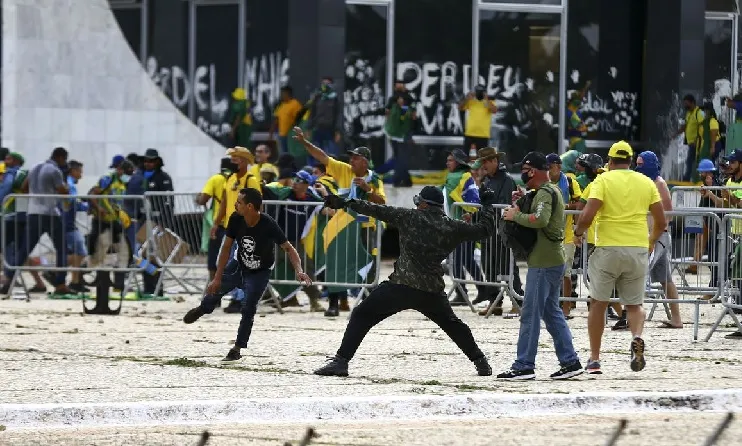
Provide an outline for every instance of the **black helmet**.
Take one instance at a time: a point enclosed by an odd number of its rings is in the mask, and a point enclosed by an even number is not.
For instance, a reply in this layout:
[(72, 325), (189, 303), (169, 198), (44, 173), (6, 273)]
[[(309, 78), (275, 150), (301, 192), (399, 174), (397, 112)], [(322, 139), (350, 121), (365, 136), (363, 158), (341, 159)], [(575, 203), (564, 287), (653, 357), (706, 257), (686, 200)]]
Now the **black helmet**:
[(577, 163), (583, 167), (591, 170), (595, 172), (604, 166), (604, 162), (601, 156), (591, 153), (580, 155), (577, 159)]

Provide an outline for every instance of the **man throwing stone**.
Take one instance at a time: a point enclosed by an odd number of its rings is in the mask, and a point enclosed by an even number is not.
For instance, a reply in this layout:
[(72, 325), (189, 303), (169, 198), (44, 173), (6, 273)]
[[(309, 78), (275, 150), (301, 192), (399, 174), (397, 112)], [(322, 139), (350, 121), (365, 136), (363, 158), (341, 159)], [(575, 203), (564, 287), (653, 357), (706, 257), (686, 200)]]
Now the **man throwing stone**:
[(340, 347), (334, 357), (324, 366), (316, 370), (314, 374), (329, 376), (348, 376), (348, 362), (352, 359), (365, 336), (372, 327), (387, 318), (401, 311), (412, 309), (420, 312), (441, 327), (474, 364), (479, 376), (490, 376), (492, 371), (484, 354), (477, 345), (468, 326), (455, 315), (444, 292), (442, 261), (462, 242), (480, 240), (495, 234), (494, 209), (492, 205), (496, 198), (492, 191), (480, 189), (481, 216), (477, 224), (470, 224), (447, 217), (443, 209), (444, 199), (441, 190), (432, 186), (427, 186), (413, 199), (417, 209), (396, 208), (353, 199), (347, 200), (332, 194), (325, 199), (325, 206), (335, 209), (350, 208), (358, 213), (379, 219), (395, 226), (399, 230), (400, 246), (400, 256), (394, 265), (394, 272), (353, 310)]
[(535, 191), (530, 209), (522, 211), (515, 205), (504, 210), (503, 218), (537, 231), (536, 242), (527, 259), (528, 269), (526, 280), (525, 295), (521, 311), (520, 328), (517, 346), (517, 358), (509, 371), (499, 374), (497, 379), (516, 380), (535, 380), (535, 364), (542, 319), (553, 340), (557, 356), (561, 365), (561, 369), (549, 376), (553, 379), (566, 379), (579, 375), (584, 371), (573, 346), (572, 335), (559, 304), (562, 282), (565, 266), (565, 255), (563, 245), (565, 225), (564, 202), (561, 192), (558, 187), (550, 182), (547, 159), (543, 154), (536, 152), (529, 152), (521, 164), (521, 179), (528, 189)]
[[(645, 312), (642, 306), (645, 293), (649, 254), (663, 234), (667, 224), (660, 196), (654, 182), (643, 174), (630, 170), (633, 150), (627, 142), (621, 141), (612, 145), (609, 151), (609, 171), (599, 175), (591, 185), (590, 194), (574, 231), (576, 244), (581, 243), (584, 232), (596, 219), (595, 248), (589, 262), (588, 271), (592, 298), (588, 318), (588, 327), (591, 354), (587, 367), (588, 374), (600, 374), (600, 351), (605, 322), (605, 313), (614, 288), (627, 312), (628, 325), (633, 337), (631, 344), (631, 369), (636, 372), (643, 370), (645, 366), (643, 331)], [(648, 238), (647, 209), (651, 212), (653, 223), (652, 231)]]

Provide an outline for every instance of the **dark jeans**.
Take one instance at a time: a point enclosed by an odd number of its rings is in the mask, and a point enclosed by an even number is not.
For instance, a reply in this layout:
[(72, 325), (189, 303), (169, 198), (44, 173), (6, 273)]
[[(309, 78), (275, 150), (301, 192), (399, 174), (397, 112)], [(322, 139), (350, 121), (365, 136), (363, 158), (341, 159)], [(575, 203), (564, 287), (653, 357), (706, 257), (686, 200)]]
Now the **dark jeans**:
[(418, 311), (438, 325), (456, 344), (471, 361), (477, 360), (484, 355), (477, 345), (468, 326), (455, 315), (445, 295), (421, 291), (405, 285), (395, 284), (385, 281), (379, 285), (376, 289), (353, 310), (340, 347), (336, 355), (348, 360), (352, 359), (365, 336), (372, 327), (387, 318), (399, 312), (410, 309)]
[(219, 293), (205, 295), (200, 305), (205, 314), (211, 314), (220, 303), (223, 296), (236, 288), (242, 288), (245, 298), (241, 303), (241, 318), (236, 338), (235, 345), (240, 348), (246, 348), (251, 332), (258, 303), (266, 288), (271, 274), (270, 270), (253, 272), (243, 271), (237, 262), (231, 262), (226, 268), (222, 277)]
[[(61, 217), (57, 216), (47, 215), (27, 214), (27, 222), (25, 234), (21, 233), (20, 237), (16, 237), (16, 251), (13, 259), (8, 259), (9, 264), (15, 266), (23, 266), (27, 260), (30, 253), (38, 243), (43, 235), (48, 234), (52, 241), (56, 252), (56, 266), (62, 268), (67, 266), (66, 238), (63, 229), (63, 223)], [(57, 286), (65, 284), (66, 272), (62, 272), (55, 273), (55, 280), (53, 285)], [(4, 273), (8, 279), (12, 279), (13, 275), (13, 271), (6, 268)]]
[(222, 244), (225, 232), (225, 228), (218, 226), (216, 233), (215, 239), (210, 239), (208, 244), (207, 263), (207, 267), (209, 271), (216, 271), (219, 252)]
[(407, 139), (404, 141), (390, 141), (393, 150), (394, 164), (394, 168), (393, 183), (395, 187), (408, 187), (413, 185), (409, 171), (409, 165), (411, 145), (411, 139)]
[(687, 145), (688, 149), (688, 155), (686, 161), (685, 171), (683, 177), (683, 181), (692, 181), (693, 177), (696, 172), (697, 163), (696, 156), (696, 149), (694, 145)]

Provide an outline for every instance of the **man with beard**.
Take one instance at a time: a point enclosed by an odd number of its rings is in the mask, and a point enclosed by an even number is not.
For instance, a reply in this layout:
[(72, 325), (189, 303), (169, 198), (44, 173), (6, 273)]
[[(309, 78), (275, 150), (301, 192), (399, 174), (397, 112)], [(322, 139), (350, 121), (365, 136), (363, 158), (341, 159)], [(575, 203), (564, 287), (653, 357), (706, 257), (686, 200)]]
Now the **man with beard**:
[[(482, 188), (491, 191), (496, 195), (492, 204), (499, 204), (508, 205), (512, 204), (512, 194), (516, 189), (516, 183), (508, 174), (500, 160), (502, 153), (491, 147), (486, 147), (478, 151), (478, 158), (471, 169), (484, 168), (485, 176), (482, 181)], [(496, 275), (509, 275), (510, 255), (509, 249), (501, 241), (484, 240), (482, 244), (483, 269), (490, 282), (497, 282)], [(473, 304), (477, 304), (486, 301), (493, 302), (497, 295), (496, 288), (483, 286)], [(514, 264), (513, 283), (516, 293), (523, 295), (522, 285), (517, 264)], [(498, 315), (502, 314), (501, 306), (496, 308), (493, 314)], [(479, 315), (486, 315), (487, 309), (481, 311)]]
[(447, 299), (444, 289), (442, 261), (462, 242), (480, 240), (492, 236), (495, 231), (495, 211), (492, 206), (495, 193), (486, 189), (480, 192), (482, 207), (479, 223), (471, 224), (449, 218), (445, 215), (443, 194), (439, 188), (427, 185), (413, 200), (416, 209), (401, 208), (374, 204), (364, 200), (351, 199), (347, 200), (335, 195), (328, 196), (325, 200), (325, 206), (334, 209), (346, 209), (384, 221), (398, 228), (400, 240), (400, 255), (394, 266), (394, 272), (353, 310), (340, 347), (334, 357), (324, 366), (316, 370), (314, 374), (326, 376), (348, 376), (348, 365), (368, 331), (383, 320), (409, 308), (418, 311), (441, 327), (474, 364), (479, 376), (490, 376), (492, 371), (483, 352), (479, 349), (468, 326), (455, 315)]

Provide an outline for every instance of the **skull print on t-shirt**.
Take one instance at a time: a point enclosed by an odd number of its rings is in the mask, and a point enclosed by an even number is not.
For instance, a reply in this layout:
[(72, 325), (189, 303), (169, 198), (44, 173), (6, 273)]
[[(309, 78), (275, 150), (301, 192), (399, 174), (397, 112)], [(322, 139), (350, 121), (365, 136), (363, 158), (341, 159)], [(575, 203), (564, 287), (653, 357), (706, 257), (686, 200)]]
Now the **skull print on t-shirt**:
[(242, 269), (252, 271), (271, 269), (275, 260), (274, 245), (281, 245), (287, 241), (285, 234), (271, 217), (261, 212), (257, 225), (249, 227), (244, 218), (236, 213), (229, 218), (226, 236), (233, 239), (233, 243), (237, 243), (237, 250), (236, 257)]

